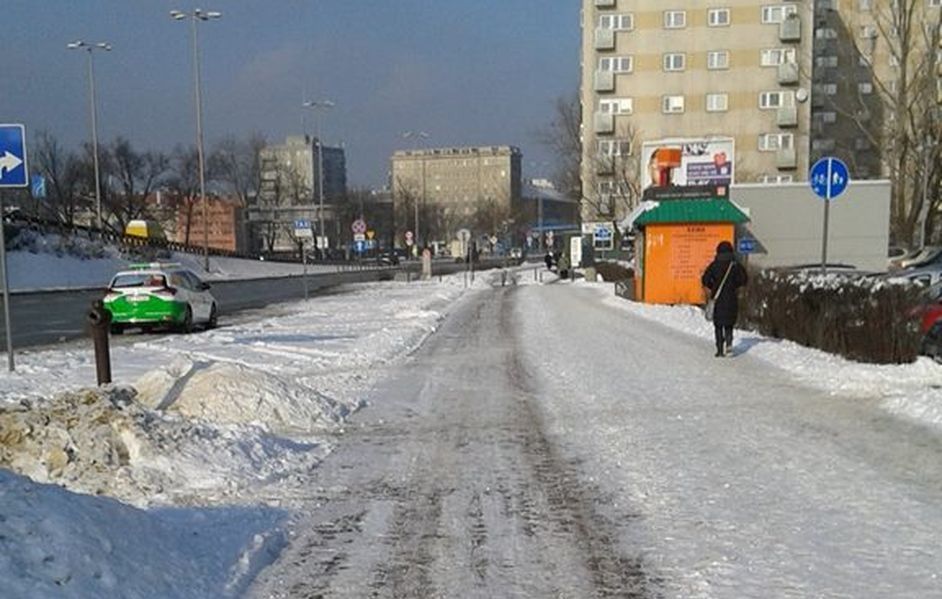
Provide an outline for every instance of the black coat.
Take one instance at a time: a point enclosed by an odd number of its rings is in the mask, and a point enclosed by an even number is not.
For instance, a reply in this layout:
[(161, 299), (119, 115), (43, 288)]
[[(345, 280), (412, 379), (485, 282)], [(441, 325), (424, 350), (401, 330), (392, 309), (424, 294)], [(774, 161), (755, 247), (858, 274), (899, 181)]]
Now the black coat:
[[(709, 289), (712, 296), (716, 297), (713, 323), (720, 326), (735, 326), (738, 315), (738, 289), (747, 284), (748, 278), (745, 268), (736, 261), (733, 253), (720, 253), (706, 269), (703, 274), (701, 279), (703, 286)], [(718, 296), (716, 294), (726, 273), (729, 268), (729, 275)]]

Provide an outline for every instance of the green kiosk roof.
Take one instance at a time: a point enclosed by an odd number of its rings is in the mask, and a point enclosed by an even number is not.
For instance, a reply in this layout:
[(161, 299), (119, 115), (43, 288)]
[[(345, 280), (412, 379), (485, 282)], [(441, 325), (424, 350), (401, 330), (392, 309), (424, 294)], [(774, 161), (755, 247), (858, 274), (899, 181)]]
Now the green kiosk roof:
[(684, 200), (668, 200), (660, 201), (657, 206), (646, 211), (634, 221), (635, 226), (641, 227), (654, 224), (689, 223), (728, 223), (741, 224), (749, 221), (749, 217), (734, 204), (727, 199), (712, 199)]

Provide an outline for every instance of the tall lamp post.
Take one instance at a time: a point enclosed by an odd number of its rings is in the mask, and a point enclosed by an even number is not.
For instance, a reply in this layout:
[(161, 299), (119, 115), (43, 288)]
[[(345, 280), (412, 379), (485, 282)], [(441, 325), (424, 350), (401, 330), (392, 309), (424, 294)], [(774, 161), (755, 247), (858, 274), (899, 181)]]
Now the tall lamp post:
[[(427, 132), (421, 131), (408, 131), (401, 134), (404, 139), (413, 140), (413, 149), (417, 150), (419, 145), (423, 139), (427, 139), (431, 136)], [(419, 203), (417, 199), (414, 204), (414, 233), (415, 239), (414, 244), (416, 255), (419, 242)], [(423, 157), (422, 162), (422, 171), (421, 175), (422, 179), (421, 194), (422, 203), (425, 204), (426, 186), (425, 160)]]
[(326, 235), (324, 213), (323, 156), (323, 145), (321, 141), (320, 118), (320, 112), (328, 110), (336, 105), (330, 100), (304, 101), (301, 107), (313, 110), (315, 119), (315, 135), (317, 151), (317, 177), (319, 206), (318, 210), (319, 220), (319, 232), (318, 249), (322, 252), (320, 257), (324, 257), (323, 251), (328, 249), (319, 247), (326, 240)]
[(197, 148), (203, 227), (204, 270), (209, 271), (208, 202), (205, 189), (205, 162), (202, 123), (202, 99), (199, 43), (197, 26), (199, 22), (220, 19), (223, 13), (215, 11), (205, 11), (198, 8), (190, 12), (172, 10), (170, 14), (171, 18), (178, 21), (190, 18), (192, 26), (192, 43), (195, 90)]
[(97, 104), (93, 54), (95, 50), (111, 51), (112, 47), (108, 42), (101, 42), (92, 44), (79, 40), (66, 45), (68, 49), (79, 49), (87, 51), (87, 58), (90, 102), (90, 116), (95, 186), (96, 212), (96, 221), (99, 231), (103, 231), (103, 223), (101, 193), (97, 122)]

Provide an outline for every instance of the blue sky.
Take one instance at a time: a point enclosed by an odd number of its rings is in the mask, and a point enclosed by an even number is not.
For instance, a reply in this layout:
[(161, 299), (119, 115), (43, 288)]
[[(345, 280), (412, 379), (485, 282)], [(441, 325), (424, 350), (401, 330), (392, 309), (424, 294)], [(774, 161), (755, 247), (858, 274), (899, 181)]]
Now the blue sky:
[[(430, 146), (513, 144), (524, 148), (524, 172), (531, 176), (546, 174), (551, 157), (535, 140), (534, 132), (552, 119), (554, 98), (574, 91), (578, 84), (579, 46), (579, 3), (573, 0), (206, 0), (200, 7), (224, 12), (224, 19), (201, 25), (206, 136), (208, 142), (228, 134), (242, 136), (257, 130), (273, 141), (302, 130), (301, 97), (331, 99), (338, 105), (321, 121), (326, 142), (345, 142), (351, 184), (383, 184), (391, 151), (408, 145), (398, 137), (403, 130), (427, 130)], [(194, 120), (188, 23), (171, 21), (169, 10), (196, 6), (191, 0), (4, 0), (0, 6), (0, 55), (5, 80), (0, 87), (0, 122), (24, 122), (31, 131), (48, 130), (71, 146), (89, 137), (85, 56), (64, 46), (75, 39), (112, 42), (115, 51), (96, 55), (101, 137), (106, 141), (123, 134), (141, 147), (164, 149), (194, 142)]]

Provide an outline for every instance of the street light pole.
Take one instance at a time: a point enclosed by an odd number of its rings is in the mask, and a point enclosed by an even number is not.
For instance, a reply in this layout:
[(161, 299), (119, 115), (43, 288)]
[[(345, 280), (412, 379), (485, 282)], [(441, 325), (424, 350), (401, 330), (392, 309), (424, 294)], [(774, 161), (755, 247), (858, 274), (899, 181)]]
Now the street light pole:
[(192, 39), (193, 61), (195, 88), (197, 151), (203, 226), (203, 237), (204, 269), (208, 272), (210, 268), (209, 261), (209, 242), (208, 201), (205, 188), (205, 167), (204, 140), (202, 124), (202, 102), (200, 57), (198, 31), (198, 22), (222, 18), (222, 13), (215, 11), (207, 11), (197, 8), (191, 13), (174, 10), (170, 12), (171, 18), (179, 21), (190, 17), (192, 28)]
[[(315, 124), (315, 130), (317, 154), (317, 178), (319, 202), (318, 214), (319, 216), (319, 233), (318, 248), (320, 245), (321, 241), (326, 239), (324, 212), (323, 155), (323, 145), (321, 139), (320, 121), (319, 110), (327, 110), (331, 108), (336, 104), (329, 100), (322, 100), (318, 101), (305, 101), (301, 106), (314, 110)], [(327, 247), (318, 249), (321, 251), (321, 258), (325, 258), (323, 252)]]
[[(402, 134), (403, 139), (413, 139), (413, 149), (417, 150), (421, 139), (429, 139), (429, 134), (423, 131), (407, 131)], [(417, 198), (414, 204), (414, 242), (415, 254), (418, 255), (419, 235), (419, 202)], [(421, 179), (421, 201), (424, 206), (426, 193), (426, 161), (424, 156), (421, 162)]]
[(86, 49), (90, 100), (90, 115), (95, 186), (96, 210), (96, 224), (100, 233), (103, 229), (103, 224), (100, 177), (99, 148), (97, 122), (97, 101), (95, 81), (93, 51), (97, 50), (112, 51), (112, 46), (104, 41), (93, 45), (80, 40), (66, 45), (68, 49)]

